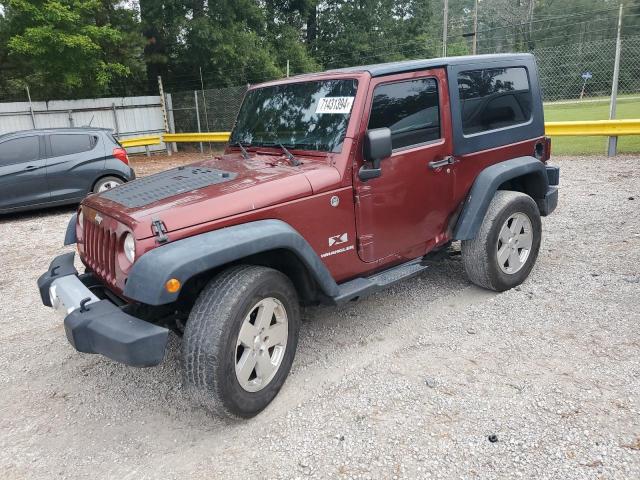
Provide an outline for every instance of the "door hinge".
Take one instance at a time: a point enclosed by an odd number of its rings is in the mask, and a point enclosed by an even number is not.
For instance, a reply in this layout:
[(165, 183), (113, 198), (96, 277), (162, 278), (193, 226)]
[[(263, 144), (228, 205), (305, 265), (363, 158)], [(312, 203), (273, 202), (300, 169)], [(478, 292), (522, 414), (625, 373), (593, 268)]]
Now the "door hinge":
[(169, 241), (167, 234), (166, 236), (167, 230), (165, 224), (159, 219), (153, 217), (151, 226), (153, 234), (157, 237), (155, 241), (159, 244), (163, 244)]

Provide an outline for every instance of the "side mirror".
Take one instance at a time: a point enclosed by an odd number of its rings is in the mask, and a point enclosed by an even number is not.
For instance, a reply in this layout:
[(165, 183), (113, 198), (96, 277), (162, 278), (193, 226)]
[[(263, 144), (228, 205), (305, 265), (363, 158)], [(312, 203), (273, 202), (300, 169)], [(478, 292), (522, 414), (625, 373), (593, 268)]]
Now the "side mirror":
[(389, 157), (392, 153), (392, 149), (391, 132), (389, 128), (379, 128), (377, 129), (368, 130), (365, 134), (363, 148), (363, 156), (366, 161), (371, 163), (373, 167), (368, 167), (364, 165), (360, 168), (358, 175), (361, 180), (364, 181), (381, 176), (381, 172), (380, 163), (382, 159)]

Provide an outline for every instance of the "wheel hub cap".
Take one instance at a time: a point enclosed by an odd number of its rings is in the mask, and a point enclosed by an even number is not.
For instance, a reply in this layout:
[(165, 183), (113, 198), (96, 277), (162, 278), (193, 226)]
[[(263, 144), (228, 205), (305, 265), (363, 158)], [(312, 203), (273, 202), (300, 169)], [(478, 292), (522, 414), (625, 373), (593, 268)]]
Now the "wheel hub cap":
[(497, 259), (500, 269), (505, 273), (510, 274), (514, 274), (521, 270), (527, 262), (531, 249), (533, 240), (532, 225), (528, 215), (518, 212), (513, 214), (506, 220), (501, 229), (498, 237), (497, 248)]
[(103, 183), (99, 188), (97, 192), (101, 193), (116, 187), (120, 185), (120, 183), (114, 181), (111, 181)]
[(256, 392), (263, 389), (275, 376), (281, 364), (286, 349), (288, 333), (288, 324), (286, 311), (282, 303), (277, 298), (269, 297), (260, 301), (250, 309), (241, 326), (236, 344), (235, 357), (235, 366), (236, 378), (243, 389), (250, 392)]

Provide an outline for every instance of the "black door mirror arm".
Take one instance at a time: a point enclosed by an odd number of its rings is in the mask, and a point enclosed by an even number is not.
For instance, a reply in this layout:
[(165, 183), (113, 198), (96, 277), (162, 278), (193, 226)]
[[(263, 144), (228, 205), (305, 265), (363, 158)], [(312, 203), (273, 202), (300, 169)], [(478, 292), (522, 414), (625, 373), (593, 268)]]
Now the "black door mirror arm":
[(361, 181), (364, 182), (371, 179), (380, 177), (382, 172), (379, 164), (381, 162), (377, 161), (378, 167), (374, 167), (370, 168), (365, 165), (361, 166), (358, 172), (358, 176)]

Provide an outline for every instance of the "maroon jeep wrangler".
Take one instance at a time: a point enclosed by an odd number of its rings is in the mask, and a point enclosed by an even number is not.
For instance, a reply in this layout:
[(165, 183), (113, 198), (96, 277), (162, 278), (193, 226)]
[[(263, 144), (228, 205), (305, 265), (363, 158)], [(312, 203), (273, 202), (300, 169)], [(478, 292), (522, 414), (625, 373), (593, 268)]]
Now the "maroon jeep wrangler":
[(299, 76), (249, 88), (223, 156), (165, 171), (86, 198), (69, 223), (64, 245), (75, 244), (86, 272), (79, 274), (74, 267), (74, 252), (58, 256), (38, 282), (42, 302), (62, 313), (68, 341), (80, 352), (98, 353), (131, 366), (153, 366), (163, 361), (169, 330), (181, 335), (186, 383), (197, 401), (216, 413), (249, 418), (265, 408), (283, 385), (294, 359), (300, 323), (300, 304), (342, 304), (423, 272), (430, 256), (461, 240), (463, 266), (472, 283), (501, 292), (525, 281), (535, 263), (541, 240), (541, 217), (550, 214), (557, 205), (559, 169), (548, 165), (550, 142), (544, 135), (543, 110), (535, 60), (532, 55), (492, 55), (409, 61), (358, 67)]

